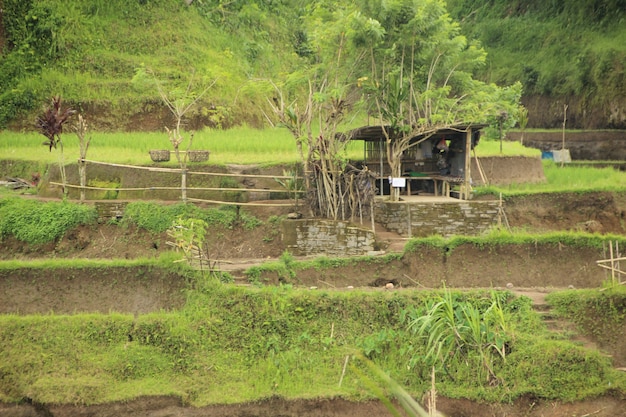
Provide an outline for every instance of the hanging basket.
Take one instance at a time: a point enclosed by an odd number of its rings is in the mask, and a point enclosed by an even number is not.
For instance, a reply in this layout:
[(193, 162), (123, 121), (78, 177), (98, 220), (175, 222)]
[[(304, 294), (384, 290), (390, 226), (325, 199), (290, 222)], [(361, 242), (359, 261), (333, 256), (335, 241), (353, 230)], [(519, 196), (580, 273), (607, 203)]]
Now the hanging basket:
[(187, 153), (189, 161), (194, 162), (204, 162), (208, 160), (209, 158), (209, 151), (207, 150), (195, 150), (191, 151), (188, 151)]
[(150, 150), (149, 153), (152, 160), (152, 161), (157, 162), (166, 162), (170, 160), (170, 151), (168, 150)]

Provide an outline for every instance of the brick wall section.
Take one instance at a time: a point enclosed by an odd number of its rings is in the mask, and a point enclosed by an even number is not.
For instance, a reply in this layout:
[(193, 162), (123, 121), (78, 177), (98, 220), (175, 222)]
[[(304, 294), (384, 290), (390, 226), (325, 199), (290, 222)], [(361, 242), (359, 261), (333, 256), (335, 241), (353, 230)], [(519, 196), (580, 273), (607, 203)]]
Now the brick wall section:
[(122, 218), (127, 204), (127, 202), (117, 201), (103, 201), (94, 203), (97, 213), (99, 223), (103, 223), (108, 221), (114, 219), (118, 220)]
[(375, 234), (370, 230), (352, 226), (348, 222), (327, 220), (310, 220), (306, 219), (294, 220), (289, 219), (282, 222), (281, 227), (283, 242), (291, 253), (298, 256), (313, 255), (322, 255), (338, 257), (345, 256), (360, 256), (374, 253), (376, 247)]
[(478, 235), (486, 232), (492, 227), (498, 223), (499, 213), (499, 201), (464, 201), (460, 200), (456, 202), (435, 203), (399, 202), (377, 201), (375, 205), (375, 217), (378, 222), (387, 229), (408, 237), (424, 237), (432, 235), (441, 235), (445, 237), (453, 235)]

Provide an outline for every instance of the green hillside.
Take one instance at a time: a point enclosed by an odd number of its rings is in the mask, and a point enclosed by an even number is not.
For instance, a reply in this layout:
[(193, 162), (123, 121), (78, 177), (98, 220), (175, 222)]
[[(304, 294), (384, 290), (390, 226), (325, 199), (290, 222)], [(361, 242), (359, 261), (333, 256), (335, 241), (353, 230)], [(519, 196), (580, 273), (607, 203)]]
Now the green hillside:
[(530, 109), (529, 127), (559, 127), (563, 119), (563, 105), (568, 104), (568, 126), (579, 128), (626, 128), (626, 0), (579, 0), (557, 1), (523, 0), (448, 0), (449, 11), (455, 19), (459, 20), (466, 36), (480, 40), (488, 55), (488, 63), (480, 77), (499, 84), (507, 84), (520, 80), (524, 86), (524, 104)]
[[(216, 82), (189, 120), (195, 126), (229, 127), (236, 124), (263, 125), (267, 94), (255, 79), (285, 80), (295, 69), (307, 67), (311, 51), (302, 17), (310, 15), (321, 1), (307, 0), (207, 0), (199, 1), (179, 0), (71, 0), (0, 0), (0, 127), (21, 128), (30, 127), (36, 113), (52, 95), (59, 95), (86, 114), (94, 127), (103, 130), (160, 129), (168, 115), (155, 88), (147, 88), (136, 75), (146, 69), (168, 86), (184, 85), (193, 77), (195, 89)], [(555, 127), (562, 120), (563, 104), (569, 104), (569, 127), (626, 128), (624, 65), (626, 59), (625, 0), (564, 2), (529, 0), (508, 1), (500, 0), (448, 0), (451, 16), (460, 21), (467, 38), (480, 40), (488, 52), (487, 65), (479, 70), (478, 77), (502, 85), (510, 85), (519, 80), (524, 84), (524, 102), (530, 111), (529, 127)], [(388, 2), (388, 7), (399, 7), (404, 0)]]
[(297, 60), (298, 7), (294, 1), (281, 3), (234, 1), (222, 6), (220, 2), (197, 2), (188, 7), (183, 0), (142, 0), (136, 1), (106, 0), (76, 0), (68, 2), (59, 0), (0, 0), (0, 6), (4, 11), (0, 35), (3, 54), (0, 66), (0, 126), (29, 114), (52, 95), (58, 94), (95, 120), (102, 128), (125, 129), (147, 118), (141, 115), (161, 112), (161, 101), (155, 89), (146, 88), (133, 80), (139, 68), (149, 69), (162, 82), (188, 81), (193, 73), (195, 89), (216, 81), (203, 105), (196, 110), (214, 124), (226, 127), (239, 121), (260, 122), (258, 94), (246, 92), (246, 81), (253, 78), (274, 77), (290, 68)]

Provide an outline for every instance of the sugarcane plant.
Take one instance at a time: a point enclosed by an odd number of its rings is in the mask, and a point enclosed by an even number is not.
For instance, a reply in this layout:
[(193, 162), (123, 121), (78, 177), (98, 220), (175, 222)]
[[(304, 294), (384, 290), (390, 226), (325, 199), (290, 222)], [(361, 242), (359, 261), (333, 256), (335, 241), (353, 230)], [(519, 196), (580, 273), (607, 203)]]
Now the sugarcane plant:
[(472, 371), (474, 377), (488, 381), (493, 384), (501, 382), (495, 372), (495, 364), (506, 359), (508, 344), (512, 338), (508, 316), (503, 307), (502, 296), (493, 291), (490, 299), (479, 302), (458, 299), (450, 290), (444, 288), (443, 294), (427, 303), (425, 311), (416, 311), (409, 314), (408, 329), (416, 334), (426, 345), (425, 353), (421, 352), (411, 359), (411, 365), (433, 366), (449, 376), (448, 367), (454, 362), (467, 364)]

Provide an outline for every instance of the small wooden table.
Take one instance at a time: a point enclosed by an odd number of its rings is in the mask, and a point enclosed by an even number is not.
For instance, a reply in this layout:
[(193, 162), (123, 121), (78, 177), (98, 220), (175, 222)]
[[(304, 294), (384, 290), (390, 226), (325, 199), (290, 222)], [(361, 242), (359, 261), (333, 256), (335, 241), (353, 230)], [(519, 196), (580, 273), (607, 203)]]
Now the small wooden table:
[(441, 180), (442, 186), (442, 191), (441, 195), (449, 197), (450, 195), (450, 187), (448, 182), (445, 178), (437, 176), (406, 176), (407, 184), (406, 188), (407, 190), (407, 195), (410, 196), (411, 194), (411, 182), (414, 180), (428, 180), (433, 181), (434, 188), (434, 192), (435, 196), (439, 196), (439, 183)]

